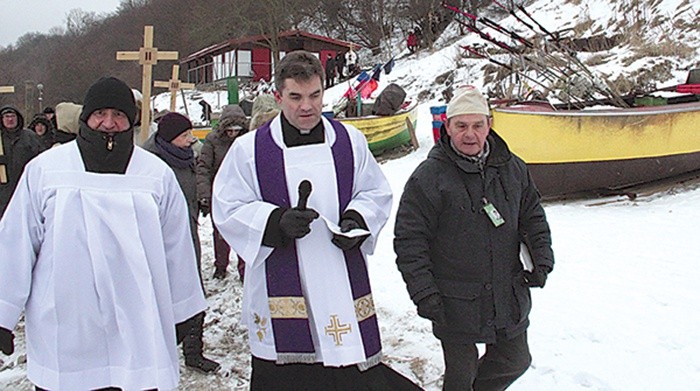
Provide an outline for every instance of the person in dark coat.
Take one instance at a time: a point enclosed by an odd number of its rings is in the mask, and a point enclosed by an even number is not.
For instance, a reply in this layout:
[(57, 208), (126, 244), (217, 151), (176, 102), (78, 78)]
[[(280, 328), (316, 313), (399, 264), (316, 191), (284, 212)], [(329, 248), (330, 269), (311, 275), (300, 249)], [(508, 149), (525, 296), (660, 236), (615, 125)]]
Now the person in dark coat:
[[(197, 191), (199, 195), (200, 210), (205, 217), (209, 214), (210, 210), (213, 180), (226, 154), (236, 138), (248, 131), (249, 122), (241, 108), (236, 105), (226, 105), (223, 110), (215, 129), (207, 135), (203, 144), (196, 168), (197, 172)], [(212, 221), (215, 258), (215, 269), (214, 278), (221, 279), (225, 278), (227, 274), (227, 268), (229, 263), (230, 247), (223, 238)], [(239, 256), (238, 263), (239, 274), (243, 279), (244, 268), (243, 261)]]
[(342, 80), (345, 76), (344, 77), (345, 58), (345, 54), (339, 51), (335, 58), (335, 62), (337, 73), (338, 78), (338, 82), (342, 81)]
[(53, 107), (47, 106), (49, 107), (44, 108), (43, 113), (45, 117), (49, 120), (53, 129), (57, 129), (58, 128), (55, 110)]
[[(148, 139), (143, 148), (153, 153), (167, 163), (174, 172), (177, 180), (185, 196), (190, 216), (190, 229), (196, 255), (197, 264), (201, 279), (201, 249), (198, 231), (198, 221), (199, 209), (196, 185), (195, 158), (192, 146), (197, 140), (192, 133), (193, 126), (187, 117), (179, 113), (169, 112), (159, 119), (157, 132)], [(201, 313), (179, 326), (178, 332), (184, 335), (182, 343), (186, 366), (208, 374), (219, 369), (220, 364), (203, 356), (203, 329), (205, 313)]]
[[(411, 175), (405, 186), (396, 217), (394, 247), (397, 257), (396, 261), (412, 300), (417, 305), (418, 315), (432, 321), (434, 335), (441, 340), (445, 362), (444, 390), (503, 390), (526, 371), (531, 362), (527, 339), (528, 315), (531, 308), (530, 288), (543, 287), (554, 263), (549, 226), (535, 185), (524, 162), (510, 151), (506, 143), (490, 127), (492, 122), (486, 99), (472, 87), (460, 90), (447, 108), (447, 123), (442, 127), (440, 141)], [(525, 271), (519, 257), (520, 242), (527, 243), (534, 266), (532, 271)], [(486, 354), (479, 359), (476, 343), (486, 343)]]
[(0, 176), (0, 217), (2, 217), (16, 187), (25, 165), (34, 157), (40, 153), (41, 149), (41, 145), (37, 136), (31, 131), (24, 128), (24, 119), (19, 110), (12, 106), (5, 106), (0, 109), (0, 116), (2, 119), (0, 125), (0, 135), (2, 138), (2, 148), (0, 151), (0, 170), (4, 170), (4, 175)]
[(325, 74), (326, 78), (325, 83), (325, 89), (331, 88), (334, 84), (336, 71), (335, 60), (332, 55), (328, 54), (325, 65)]
[(407, 38), (406, 44), (408, 49), (411, 54), (415, 53), (418, 47), (418, 43), (417, 38), (415, 33), (411, 30), (408, 35)]
[(47, 150), (53, 146), (55, 142), (55, 129), (52, 124), (50, 120), (43, 114), (36, 114), (29, 125), (29, 129), (33, 131), (38, 137), (41, 145), (41, 151)]

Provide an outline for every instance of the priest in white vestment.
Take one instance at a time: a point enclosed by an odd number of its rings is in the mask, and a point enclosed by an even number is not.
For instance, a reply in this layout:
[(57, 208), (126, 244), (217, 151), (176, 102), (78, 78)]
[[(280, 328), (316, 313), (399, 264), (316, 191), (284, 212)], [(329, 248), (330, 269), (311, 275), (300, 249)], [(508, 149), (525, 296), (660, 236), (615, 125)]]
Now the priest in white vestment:
[(12, 332), (23, 310), (25, 314), (28, 378), (40, 390), (91, 390), (109, 388), (128, 390), (176, 389), (179, 379), (179, 366), (176, 345), (176, 325), (202, 312), (207, 306), (199, 280), (185, 199), (173, 172), (161, 159), (133, 145), (133, 125), (136, 109), (131, 91), (125, 83), (115, 78), (102, 78), (88, 90), (81, 116), (80, 133), (76, 140), (45, 152), (27, 165), (0, 225), (0, 346), (5, 354), (12, 354), (14, 348)]
[(320, 62), (314, 55), (303, 51), (295, 51), (286, 55), (276, 67), (276, 99), (283, 113), (255, 131), (240, 137), (227, 154), (215, 178), (212, 203), (214, 223), (231, 247), (247, 262), (242, 320), (248, 327), (252, 359), (251, 389), (369, 389), (369, 384), (385, 389), (418, 389), (411, 382), (381, 364), (381, 345), (377, 320), (367, 271), (366, 256), (373, 252), (377, 238), (390, 213), (392, 198), (390, 186), (369, 150), (364, 135), (356, 128), (322, 118), (323, 72)]

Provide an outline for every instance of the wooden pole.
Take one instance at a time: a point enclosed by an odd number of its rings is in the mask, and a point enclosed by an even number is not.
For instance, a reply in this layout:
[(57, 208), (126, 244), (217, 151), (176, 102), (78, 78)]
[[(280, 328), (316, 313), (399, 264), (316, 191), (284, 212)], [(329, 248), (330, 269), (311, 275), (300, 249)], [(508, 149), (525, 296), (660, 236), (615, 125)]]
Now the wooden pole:
[(143, 66), (142, 73), (142, 91), (143, 98), (141, 112), (141, 143), (144, 143), (148, 138), (151, 119), (150, 116), (150, 106), (152, 75), (152, 67), (160, 60), (177, 60), (179, 56), (177, 51), (160, 51), (155, 47), (153, 47), (153, 26), (144, 26), (144, 43), (138, 52), (117, 51), (116, 55), (116, 59), (120, 61), (139, 61), (139, 64)]
[[(154, 87), (164, 88), (168, 88), (171, 93), (170, 110), (173, 113), (176, 109), (176, 105), (177, 91), (185, 89), (194, 89), (196, 84), (190, 83), (185, 83), (179, 80), (179, 65), (173, 65), (171, 79), (168, 81), (154, 81)], [(184, 100), (184, 94), (183, 96), (183, 102)]]
[(415, 150), (419, 148), (419, 143), (416, 135), (414, 126), (409, 117), (406, 118), (406, 123), (408, 128), (411, 139), (411, 143)]
[[(8, 181), (7, 173), (5, 164), (0, 164), (0, 184), (6, 184)], [(2, 136), (0, 133), (0, 156), (4, 156), (4, 148), (2, 140)]]

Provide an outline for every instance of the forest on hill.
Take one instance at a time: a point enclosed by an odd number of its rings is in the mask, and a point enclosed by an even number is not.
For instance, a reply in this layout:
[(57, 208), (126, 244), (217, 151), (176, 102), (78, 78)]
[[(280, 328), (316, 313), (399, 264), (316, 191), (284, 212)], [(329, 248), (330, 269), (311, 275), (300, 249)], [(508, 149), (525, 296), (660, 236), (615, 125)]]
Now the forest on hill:
[[(42, 85), (41, 95), (43, 106), (52, 106), (63, 101), (81, 102), (87, 88), (100, 76), (111, 75), (121, 78), (133, 86), (141, 86), (141, 68), (137, 61), (116, 61), (116, 51), (137, 51), (143, 44), (144, 25), (154, 25), (154, 46), (163, 51), (177, 51), (181, 59), (198, 50), (222, 41), (254, 34), (276, 36), (277, 32), (293, 29), (300, 29), (360, 44), (376, 55), (387, 49), (388, 44), (415, 26), (421, 27), (429, 44), (435, 39), (428, 25), (438, 23), (442, 29), (450, 22), (454, 14), (442, 7), (440, 0), (347, 0), (340, 2), (333, 0), (208, 0), (196, 2), (185, 0), (123, 0), (115, 12), (103, 16), (75, 9), (66, 16), (64, 27), (54, 28), (49, 34), (28, 33), (20, 37), (16, 43), (0, 49), (0, 86), (15, 86), (15, 94), (0, 94), (0, 105), (11, 104), (23, 109), (30, 115), (38, 110), (38, 84)], [(153, 80), (169, 80), (172, 67), (156, 65), (153, 70)], [(453, 6), (477, 9), (489, 1), (483, 0), (452, 0)]]

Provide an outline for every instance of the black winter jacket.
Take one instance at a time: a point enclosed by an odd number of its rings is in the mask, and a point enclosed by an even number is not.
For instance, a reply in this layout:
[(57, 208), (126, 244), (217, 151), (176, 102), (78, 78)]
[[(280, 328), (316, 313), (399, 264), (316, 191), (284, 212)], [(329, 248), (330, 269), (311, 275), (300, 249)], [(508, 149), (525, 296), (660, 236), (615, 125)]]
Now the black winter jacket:
[[(550, 231), (538, 192), (523, 161), (511, 153), (504, 141), (492, 129), (488, 138), (490, 153), (484, 167), (458, 156), (451, 147), (449, 139), (443, 128), (441, 141), (430, 151), (427, 159), (419, 165), (406, 183), (397, 214), (394, 245), (398, 265), (414, 304), (434, 293), (439, 293), (443, 300), (447, 322), (441, 325), (433, 324), (433, 332), (440, 340), (464, 343), (495, 343), (496, 329), (504, 330), (509, 337), (523, 333), (529, 324), (528, 315), (531, 308), (530, 292), (523, 282), (523, 267), (519, 259), (519, 245), (523, 236), (527, 236), (531, 245), (533, 261), (537, 266), (551, 269), (553, 265)], [(496, 228), (483, 210), (486, 201), (492, 203), (506, 222)]]
[(211, 200), (213, 188), (213, 181), (225, 156), (236, 138), (245, 133), (245, 130), (235, 137), (232, 138), (227, 135), (225, 129), (220, 128), (209, 133), (206, 137), (196, 164), (197, 178), (197, 192), (200, 198)]
[[(196, 185), (196, 175), (194, 166), (182, 168), (174, 167), (169, 165), (175, 174), (176, 178), (185, 197), (190, 217), (190, 222), (191, 234), (196, 254), (196, 257), (201, 278), (201, 250), (200, 241), (198, 233), (198, 221), (199, 209)], [(161, 158), (167, 163), (162, 153), (156, 145), (155, 140), (157, 133), (153, 133), (144, 144), (143, 148)]]
[(12, 109), (17, 115), (17, 127), (12, 130), (5, 129), (0, 120), (0, 133), (4, 151), (4, 155), (0, 157), (0, 164), (5, 164), (8, 182), (4, 184), (0, 183), (0, 217), (2, 217), (16, 187), (25, 165), (40, 152), (41, 148), (38, 136), (32, 131), (27, 129), (23, 129), (24, 123), (23, 115), (17, 109), (11, 106), (4, 106), (0, 111), (4, 111), (8, 108)]

